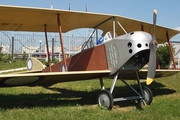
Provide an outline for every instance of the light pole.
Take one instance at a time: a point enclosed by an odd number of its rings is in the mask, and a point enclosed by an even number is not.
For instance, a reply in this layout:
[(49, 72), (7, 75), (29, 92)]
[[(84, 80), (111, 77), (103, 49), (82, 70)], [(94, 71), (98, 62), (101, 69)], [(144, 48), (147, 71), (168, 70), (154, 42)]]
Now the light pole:
[(39, 40), (40, 46), (39, 52), (41, 52), (41, 46), (42, 40)]

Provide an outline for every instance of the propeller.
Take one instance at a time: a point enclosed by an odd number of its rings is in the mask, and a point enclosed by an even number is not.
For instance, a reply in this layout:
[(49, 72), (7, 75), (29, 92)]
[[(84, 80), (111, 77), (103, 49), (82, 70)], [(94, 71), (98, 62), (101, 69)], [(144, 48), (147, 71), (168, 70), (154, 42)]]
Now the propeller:
[(153, 34), (152, 39), (149, 44), (150, 49), (149, 62), (148, 69), (148, 73), (146, 81), (146, 84), (149, 85), (152, 83), (155, 75), (156, 69), (156, 52), (157, 48), (156, 33), (156, 23), (157, 15), (157, 11), (155, 8), (153, 15)]

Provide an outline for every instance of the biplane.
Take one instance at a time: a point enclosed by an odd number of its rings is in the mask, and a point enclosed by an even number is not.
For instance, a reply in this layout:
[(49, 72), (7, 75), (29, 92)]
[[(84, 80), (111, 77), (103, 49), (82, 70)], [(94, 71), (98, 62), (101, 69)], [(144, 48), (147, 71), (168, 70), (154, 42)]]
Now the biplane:
[[(128, 100), (137, 100), (140, 102), (148, 105), (152, 103), (153, 97), (152, 91), (146, 86), (142, 86), (140, 80), (141, 78), (145, 78), (149, 85), (155, 77), (159, 77), (165, 75), (168, 71), (156, 70), (156, 51), (158, 43), (164, 43), (168, 38), (168, 40), (180, 32), (176, 30), (156, 25), (156, 20), (157, 12), (155, 9), (153, 16), (153, 24), (128, 18), (117, 15), (95, 13), (64, 10), (44, 8), (37, 8), (17, 6), (0, 5), (0, 30), (7, 31), (21, 31), (40, 32), (44, 32), (46, 41), (47, 53), (49, 53), (47, 32), (55, 32), (59, 33), (62, 55), (63, 59), (59, 62), (51, 66), (49, 54), (48, 57), (48, 67), (44, 67), (36, 58), (29, 58), (27, 61), (27, 69), (31, 72), (20, 74), (14, 74), (0, 75), (0, 87), (29, 86), (55, 84), (61, 82), (65, 82), (94, 79), (99, 77), (101, 89), (98, 95), (98, 105), (111, 110), (114, 102)], [(66, 58), (64, 51), (64, 47), (62, 33), (64, 33), (79, 28), (93, 28), (94, 30), (90, 37), (95, 36), (98, 44), (88, 47), (88, 45), (92, 42), (90, 38), (84, 43), (80, 52), (68, 58)], [(119, 79), (133, 91), (135, 92), (135, 96), (113, 98), (113, 93), (117, 79)], [(104, 85), (103, 78), (108, 76), (114, 77), (110, 90), (106, 90)], [(125, 79), (132, 79), (136, 78), (140, 90), (135, 90)], [(98, 30), (102, 30), (103, 32), (101, 39), (98, 39)], [(178, 70), (169, 70), (168, 73), (175, 74)], [(149, 64), (148, 70), (141, 70), (147, 64)]]

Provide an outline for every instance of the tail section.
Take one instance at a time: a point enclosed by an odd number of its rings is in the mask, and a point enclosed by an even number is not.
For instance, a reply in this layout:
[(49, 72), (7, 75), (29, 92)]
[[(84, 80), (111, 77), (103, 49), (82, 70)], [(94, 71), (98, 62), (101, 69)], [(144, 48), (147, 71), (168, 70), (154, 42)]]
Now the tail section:
[(39, 60), (34, 57), (29, 57), (31, 58), (28, 58), (27, 62), (26, 66), (27, 64), (27, 70), (30, 71), (42, 71), (45, 67), (46, 66), (42, 64)]

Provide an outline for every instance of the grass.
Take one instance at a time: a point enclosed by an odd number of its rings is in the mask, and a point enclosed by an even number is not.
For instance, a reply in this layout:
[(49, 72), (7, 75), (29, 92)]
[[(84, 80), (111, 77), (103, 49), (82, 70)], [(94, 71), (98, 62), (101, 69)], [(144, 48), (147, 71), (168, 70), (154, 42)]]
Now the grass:
[(1, 64), (0, 70), (14, 69), (17, 68), (26, 67), (26, 60), (21, 60), (15, 59), (17, 60), (13, 60), (13, 62), (7, 62), (9, 61), (6, 62), (0, 61), (0, 66)]
[[(141, 119), (152, 120), (175, 120), (180, 119), (180, 110), (179, 112), (180, 104), (180, 83), (179, 79), (180, 77), (180, 73), (179, 73), (170, 77), (162, 78), (158, 78), (149, 86), (153, 92), (154, 98), (152, 104), (148, 106), (142, 106), (142, 109), (138, 109), (138, 105), (133, 101), (115, 102), (112, 110), (110, 111), (98, 107), (97, 102), (97, 95), (100, 88), (100, 84), (98, 79), (87, 81), (82, 81), (63, 83), (59, 83), (54, 85), (47, 88), (42, 87), (38, 86), (34, 87), (20, 87), (4, 88), (0, 88), (0, 119), (7, 120), (11, 119), (12, 120), (58, 120), (56, 119), (65, 120), (90, 120), (94, 119), (99, 120), (109, 120), (107, 119), (116, 120), (137, 120)], [(114, 91), (115, 97), (118, 93), (119, 97), (134, 94), (119, 80)], [(108, 90), (111, 85), (112, 80), (108, 79), (104, 79), (105, 86)], [(135, 80), (131, 80), (127, 82), (129, 82), (133, 87), (137, 87)]]

